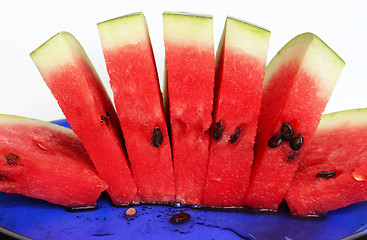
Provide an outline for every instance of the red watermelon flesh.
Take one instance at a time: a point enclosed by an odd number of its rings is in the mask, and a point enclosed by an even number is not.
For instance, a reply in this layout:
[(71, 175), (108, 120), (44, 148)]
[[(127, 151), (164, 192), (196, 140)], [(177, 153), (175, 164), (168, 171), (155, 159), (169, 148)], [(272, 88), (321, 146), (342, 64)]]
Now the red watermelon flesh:
[(1, 157), (0, 168), (0, 191), (10, 193), (22, 194), (27, 196), (44, 200), (69, 207), (85, 207), (94, 206), (101, 192), (107, 188), (107, 184), (101, 180), (89, 158), (89, 157), (78, 137), (69, 129), (45, 122), (21, 117), (6, 115), (0, 115), (0, 153)]
[(286, 196), (286, 200), (290, 209), (292, 214), (302, 216), (323, 214), (329, 211), (344, 207), (357, 202), (367, 201), (367, 149), (366, 145), (367, 137), (367, 109), (357, 109), (328, 114), (324, 115), (311, 142), (305, 150), (305, 153), (301, 159), (300, 167), (297, 171)]
[(81, 46), (77, 40), (70, 34), (65, 32), (61, 32), (49, 40), (40, 47), (30, 54), (32, 58), (39, 70), (44, 80), (60, 106), (74, 132), (78, 135), (88, 153), (100, 176), (108, 185), (108, 192), (112, 200), (115, 205), (123, 205), (138, 202), (137, 189), (127, 161), (123, 147), (123, 140), (117, 115), (111, 102), (98, 76)]
[[(322, 113), (334, 87), (337, 79), (344, 65), (343, 61), (323, 42), (316, 36), (310, 33), (304, 33), (291, 40), (273, 59), (267, 67), (264, 82), (264, 90), (259, 118), (255, 149), (255, 156), (251, 176), (250, 185), (247, 195), (246, 204), (250, 207), (260, 209), (277, 210), (289, 187), (291, 181), (298, 166), (299, 160), (303, 150), (309, 143), (318, 125)], [(285, 141), (289, 137), (282, 137), (284, 139), (278, 147), (275, 140), (281, 138), (281, 129), (284, 125), (289, 130), (288, 123), (293, 130), (283, 132), (293, 132), (292, 140)], [(301, 143), (303, 138), (303, 146)]]
[(214, 72), (215, 64), (214, 55), (213, 26), (212, 17), (188, 14), (172, 13), (165, 13), (163, 18), (166, 59), (166, 99), (169, 110), (172, 139), (172, 145), (176, 191), (176, 201), (185, 204), (200, 204), (202, 199), (203, 189), (209, 155), (209, 146), (210, 140), (209, 131), (212, 121), (212, 113), (214, 93)]
[[(210, 147), (210, 156), (208, 165), (206, 182), (203, 197), (203, 204), (207, 206), (222, 207), (243, 207), (245, 203), (245, 194), (248, 187), (254, 152), (254, 144), (261, 101), (262, 87), (265, 71), (267, 52), (270, 32), (233, 18), (227, 18), (225, 27), (218, 50), (215, 81), (214, 124), (214, 131)], [(218, 136), (218, 126), (223, 128)]]
[(98, 24), (98, 27), (111, 85), (114, 95), (115, 104), (125, 139), (126, 147), (135, 181), (137, 185), (140, 198), (143, 202), (156, 202), (161, 203), (174, 201), (175, 188), (174, 183), (171, 148), (164, 113), (162, 99), (155, 62), (145, 18), (142, 13), (136, 13), (111, 20)]

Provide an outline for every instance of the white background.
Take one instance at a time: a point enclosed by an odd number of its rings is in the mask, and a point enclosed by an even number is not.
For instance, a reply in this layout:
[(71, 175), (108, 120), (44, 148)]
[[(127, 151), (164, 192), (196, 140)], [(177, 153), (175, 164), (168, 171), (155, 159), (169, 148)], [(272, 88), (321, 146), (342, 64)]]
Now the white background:
[(66, 0), (62, 1), (6, 1), (0, 7), (0, 113), (20, 115), (45, 120), (54, 120), (64, 117), (55, 100), (46, 86), (28, 54), (59, 31), (69, 31), (81, 42), (110, 94), (109, 81), (104, 62), (96, 24), (103, 21), (130, 13), (140, 11), (144, 13), (147, 19), (157, 64), (159, 75), (162, 79), (164, 56), (162, 17), (163, 11), (184, 11), (214, 15), (214, 27), (215, 43), (218, 43), (223, 28), (225, 17), (229, 15), (257, 24), (271, 31), (271, 35), (268, 62), (284, 44), (296, 35), (307, 31), (315, 33), (322, 39), (344, 59), (346, 65), (327, 107), (326, 112), (362, 107), (367, 107), (367, 77), (364, 71), (367, 67), (367, 5), (362, 1), (315, 1), (311, 0), (305, 1), (231, 1), (227, 0), (217, 1), (184, 0), (178, 1), (161, 1), (157, 0), (147, 1), (132, 0), (128, 1), (89, 1)]

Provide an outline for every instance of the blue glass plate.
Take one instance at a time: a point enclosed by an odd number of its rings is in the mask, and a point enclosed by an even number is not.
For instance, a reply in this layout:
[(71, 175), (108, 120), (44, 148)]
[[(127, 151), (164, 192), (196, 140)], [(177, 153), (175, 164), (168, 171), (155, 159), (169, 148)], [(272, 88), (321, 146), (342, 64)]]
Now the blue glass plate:
[[(0, 193), (0, 227), (0, 232), (20, 238), (19, 234), (34, 239), (158, 239), (245, 239), (256, 240), (269, 239), (275, 240), (304, 239), (340, 239), (346, 237), (351, 240), (362, 236), (367, 237), (367, 202), (355, 204), (339, 210), (333, 211), (326, 215), (319, 218), (307, 219), (295, 218), (290, 215), (284, 204), (278, 213), (262, 213), (250, 212), (242, 210), (234, 211), (199, 209), (192, 208), (155, 205), (145, 205), (133, 206), (138, 212), (133, 216), (125, 216), (126, 207), (115, 207), (111, 205), (108, 196), (103, 194), (98, 201), (98, 209), (85, 212), (68, 212), (61, 206), (15, 194)], [(187, 220), (178, 224), (171, 221), (171, 216), (182, 211), (189, 213), (191, 217)], [(57, 124), (68, 126), (66, 120), (57, 120)]]

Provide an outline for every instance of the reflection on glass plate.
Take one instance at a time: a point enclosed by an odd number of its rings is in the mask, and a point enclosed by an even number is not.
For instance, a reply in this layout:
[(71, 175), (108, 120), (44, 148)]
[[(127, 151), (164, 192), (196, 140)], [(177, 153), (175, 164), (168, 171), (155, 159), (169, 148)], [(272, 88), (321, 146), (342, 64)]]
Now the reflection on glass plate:
[[(367, 236), (367, 202), (355, 204), (339, 210), (333, 211), (326, 215), (319, 218), (303, 219), (290, 216), (286, 206), (282, 206), (279, 213), (257, 213), (240, 210), (236, 211), (215, 210), (155, 205), (145, 205), (133, 206), (138, 212), (133, 216), (126, 216), (127, 207), (113, 207), (107, 195), (102, 195), (98, 202), (99, 209), (83, 212), (69, 212), (63, 207), (40, 200), (30, 198), (15, 194), (0, 193), (0, 224), (4, 229), (0, 229), (0, 233), (9, 230), (27, 237), (37, 239), (93, 239), (97, 237), (101, 239), (228, 239), (271, 239), (275, 240), (280, 239), (339, 239), (362, 231), (359, 235)], [(175, 223), (171, 220), (171, 216), (182, 211), (189, 213), (191, 218), (181, 223)], [(55, 122), (61, 125), (67, 125), (65, 120)], [(356, 235), (347, 239), (356, 239)]]

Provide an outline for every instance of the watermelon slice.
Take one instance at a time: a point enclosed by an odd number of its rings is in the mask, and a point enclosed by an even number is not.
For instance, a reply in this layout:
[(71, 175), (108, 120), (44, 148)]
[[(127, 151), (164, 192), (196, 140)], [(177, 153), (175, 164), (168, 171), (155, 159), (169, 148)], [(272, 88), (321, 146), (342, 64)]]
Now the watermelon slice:
[(254, 144), (261, 101), (263, 80), (265, 72), (267, 52), (270, 35), (269, 31), (263, 29), (233, 18), (227, 18), (226, 23), (218, 50), (217, 57), (215, 83), (214, 123), (213, 135), (210, 147), (210, 155), (207, 172), (206, 184), (204, 189), (203, 204), (207, 206), (224, 207), (243, 207), (245, 203), (245, 193), (248, 187), (254, 152)]
[(301, 160), (300, 167), (296, 173), (286, 198), (289, 207), (292, 213), (296, 215), (318, 215), (358, 202), (367, 201), (367, 149), (366, 145), (367, 137), (367, 109), (357, 109), (328, 114), (323, 116), (319, 126), (312, 140), (311, 144), (305, 149), (305, 153)]
[(277, 210), (288, 189), (297, 167), (302, 151), (309, 143), (319, 123), (322, 114), (332, 92), (338, 77), (344, 65), (344, 61), (316, 36), (310, 33), (305, 33), (296, 37), (283, 47), (272, 60), (267, 67), (264, 82), (264, 90), (259, 118), (255, 150), (255, 156), (246, 203), (249, 207), (260, 209)]
[(215, 67), (213, 33), (213, 22), (211, 16), (205, 16), (181, 13), (171, 13), (167, 12), (163, 14), (164, 35), (166, 58), (166, 93), (167, 109), (169, 110), (172, 139), (172, 145), (176, 191), (176, 201), (183, 204), (200, 204), (202, 199), (203, 189), (206, 173), (207, 164), (209, 156), (209, 146), (210, 140), (209, 131), (212, 121), (212, 113), (214, 93), (214, 71)]
[(107, 188), (107, 184), (101, 180), (89, 158), (89, 157), (78, 137), (69, 129), (53, 124), (49, 123), (22, 117), (7, 115), (0, 115), (0, 154), (2, 157), (0, 163), (0, 191), (10, 193), (22, 194), (27, 196), (44, 200), (69, 207), (85, 207), (94, 206), (101, 192)]
[(140, 198), (143, 202), (156, 202), (161, 203), (174, 201), (175, 188), (174, 183), (171, 148), (164, 113), (162, 99), (155, 62), (145, 18), (142, 13), (135, 13), (98, 24), (98, 27), (111, 85), (113, 91), (115, 104), (125, 139), (126, 147), (135, 181), (137, 185)]
[(61, 32), (53, 37), (33, 52), (31, 54), (32, 58), (39, 70), (44, 80), (58, 102), (73, 130), (81, 140), (101, 177), (108, 185), (108, 192), (112, 200), (115, 205), (123, 205), (131, 203), (138, 202), (137, 189), (128, 164), (123, 147), (123, 140), (119, 123), (115, 110), (98, 76), (81, 46), (77, 40), (69, 33), (65, 32)]

